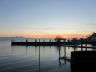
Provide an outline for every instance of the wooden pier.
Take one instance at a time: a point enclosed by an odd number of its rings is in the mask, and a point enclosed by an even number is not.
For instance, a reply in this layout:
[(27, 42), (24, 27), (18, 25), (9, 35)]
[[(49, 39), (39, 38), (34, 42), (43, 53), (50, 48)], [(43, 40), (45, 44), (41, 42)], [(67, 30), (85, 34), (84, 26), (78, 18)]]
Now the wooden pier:
[(61, 43), (55, 42), (11, 42), (11, 45), (17, 45), (21, 46), (19, 45), (28, 46), (58, 46), (59, 45), (61, 46), (65, 43), (63, 42), (59, 42)]
[[(54, 42), (51, 38), (49, 41), (42, 40), (42, 41), (39, 39), (34, 39), (34, 43), (33, 41), (31, 42), (27, 40), (24, 41), (26, 42), (22, 41), (17, 42), (19, 41), (11, 41), (11, 44), (12, 46), (15, 45), (21, 46), (19, 45), (24, 46), (64, 46), (77, 48), (76, 47), (83, 49), (81, 48), (96, 48), (96, 46), (95, 42), (91, 42), (91, 43), (87, 41), (84, 39), (82, 39), (78, 40), (74, 38), (74, 39), (70, 41), (66, 39), (54, 39)], [(88, 46), (88, 44), (95, 44), (95, 46)], [(85, 45), (85, 46), (82, 45), (86, 44)]]
[(21, 46), (19, 45), (28, 46), (57, 46), (70, 45), (74, 45), (78, 44), (78, 43), (74, 41), (75, 42), (70, 42), (65, 39), (54, 39), (54, 42), (51, 38), (49, 41), (42, 40), (42, 41), (39, 39), (34, 39), (34, 42), (31, 42), (27, 40), (24, 41), (26, 42), (22, 41), (13, 41), (12, 39), (11, 44), (12, 45), (17, 45)]
[(54, 38), (54, 42), (52, 39), (50, 39), (47, 41), (43, 39), (44, 40), (38, 39), (34, 39), (34, 41), (30, 42), (27, 40), (24, 42), (25, 41), (21, 42), (23, 41), (16, 42), (18, 41), (11, 41), (11, 45), (17, 45), (30, 46), (56, 46), (60, 45), (60, 46), (64, 45), (65, 42), (64, 41), (60, 42), (60, 40), (57, 40), (57, 42)]

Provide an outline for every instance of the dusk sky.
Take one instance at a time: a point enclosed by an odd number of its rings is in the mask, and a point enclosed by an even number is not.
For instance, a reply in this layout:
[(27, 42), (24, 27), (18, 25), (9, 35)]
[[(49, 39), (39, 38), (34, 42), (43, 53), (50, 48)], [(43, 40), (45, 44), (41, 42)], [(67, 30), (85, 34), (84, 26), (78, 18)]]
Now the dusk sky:
[(33, 34), (33, 36), (37, 35), (53, 35), (74, 34), (89, 34), (93, 32), (96, 32), (96, 0), (0, 0), (0, 36), (27, 36), (31, 37)]

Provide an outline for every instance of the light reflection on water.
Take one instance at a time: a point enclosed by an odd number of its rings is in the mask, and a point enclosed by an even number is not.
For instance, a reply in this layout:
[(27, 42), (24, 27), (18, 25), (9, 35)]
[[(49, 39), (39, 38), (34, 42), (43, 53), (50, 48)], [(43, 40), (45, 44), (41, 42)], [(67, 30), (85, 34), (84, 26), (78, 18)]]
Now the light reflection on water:
[[(61, 46), (63, 47), (60, 47), (60, 54), (59, 51), (59, 47), (53, 46), (39, 46), (41, 47), (37, 46), (38, 47), (32, 46), (11, 46), (11, 43), (9, 42), (0, 42), (0, 72), (71, 72), (70, 69), (70, 62), (67, 62), (66, 65), (64, 60), (60, 60), (59, 62), (59, 56), (61, 56), (61, 57), (65, 55), (64, 53), (64, 49), (65, 47)], [(70, 47), (66, 47), (66, 54), (67, 57), (70, 57), (71, 53), (71, 51), (74, 51), (74, 49)], [(76, 50), (80, 50), (79, 48)]]

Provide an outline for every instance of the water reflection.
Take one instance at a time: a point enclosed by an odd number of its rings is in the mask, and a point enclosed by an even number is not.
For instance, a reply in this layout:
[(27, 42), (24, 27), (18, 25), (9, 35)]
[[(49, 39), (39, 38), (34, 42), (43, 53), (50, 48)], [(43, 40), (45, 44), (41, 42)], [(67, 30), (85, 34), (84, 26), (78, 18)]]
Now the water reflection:
[(39, 72), (40, 72), (40, 45), (39, 47)]
[[(23, 71), (28, 72), (47, 72), (45, 71), (50, 72), (71, 72), (70, 69), (70, 60), (69, 60), (71, 57), (71, 52), (74, 51), (79, 51), (82, 49), (78, 47), (73, 48), (75, 47), (61, 46), (44, 46), (46, 47), (40, 46), (12, 46), (11, 48), (10, 44), (2, 44), (4, 45), (0, 46), (0, 72), (7, 72), (5, 71), (9, 72), (7, 71), (11, 72), (15, 72), (16, 69), (18, 69), (18, 72), (25, 72)], [(83, 51), (85, 51), (86, 49), (87, 48), (83, 48)], [(91, 50), (91, 51), (94, 49), (87, 49), (87, 50)]]
[[(63, 60), (59, 58), (63, 56), (66, 57), (66, 47), (64, 46), (51, 47), (51, 46), (44, 47), (40, 46), (27, 46), (29, 47), (25, 46), (12, 46), (11, 49), (11, 53), (14, 55), (24, 55), (22, 56), (26, 55), (29, 56), (29, 55), (33, 57), (37, 59), (36, 60), (38, 59), (38, 68), (39, 72), (43, 72), (44, 69), (43, 66), (44, 61), (46, 63), (47, 61), (47, 64), (50, 63), (51, 60), (54, 61), (55, 60), (56, 62), (56, 60), (60, 62), (58, 62), (59, 66), (58, 64), (59, 67), (64, 66), (66, 66), (66, 60), (63, 59)], [(52, 64), (48, 64), (50, 65)], [(31, 55), (30, 54), (31, 52)], [(53, 63), (54, 65), (54, 62)]]

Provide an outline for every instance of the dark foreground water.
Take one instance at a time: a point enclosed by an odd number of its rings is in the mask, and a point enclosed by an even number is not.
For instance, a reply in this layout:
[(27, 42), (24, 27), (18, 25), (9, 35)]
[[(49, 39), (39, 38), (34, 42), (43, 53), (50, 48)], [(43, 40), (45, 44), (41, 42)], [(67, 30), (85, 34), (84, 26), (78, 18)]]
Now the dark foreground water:
[[(60, 54), (59, 52), (59, 48), (54, 46), (44, 46), (46, 47), (40, 46), (41, 47), (37, 46), (38, 47), (32, 46), (27, 46), (29, 47), (23, 46), (11, 46), (11, 42), (3, 41), (5, 42), (0, 42), (0, 72), (71, 72), (70, 66), (70, 62), (66, 61), (65, 63), (65, 60), (59, 60), (59, 56), (62, 56), (60, 57), (64, 56), (64, 47), (62, 46), (60, 50)], [(73, 48), (68, 48), (68, 47), (66, 48), (67, 54), (66, 52), (67, 57), (69, 57), (70, 59), (71, 51), (73, 51)]]

